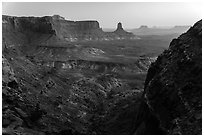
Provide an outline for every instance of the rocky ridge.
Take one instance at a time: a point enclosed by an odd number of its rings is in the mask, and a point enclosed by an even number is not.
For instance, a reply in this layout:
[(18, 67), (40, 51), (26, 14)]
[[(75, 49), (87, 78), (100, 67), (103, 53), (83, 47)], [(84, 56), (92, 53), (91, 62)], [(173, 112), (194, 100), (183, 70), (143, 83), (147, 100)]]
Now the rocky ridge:
[[(3, 29), (5, 29), (3, 36), (3, 39), (7, 39), (6, 35), (12, 35), (15, 33), (20, 33), (20, 37), (24, 37), (24, 43), (35, 43), (43, 45), (51, 45), (54, 43), (53, 42), (57, 44), (64, 44), (68, 42), (85, 41), (95, 40), (95, 41), (99, 40), (101, 41), (105, 40), (106, 41), (110, 40), (123, 39), (133, 39), (137, 38), (136, 36), (131, 33), (127, 32), (122, 29), (118, 32), (118, 31), (107, 33), (109, 32), (103, 32), (99, 25), (98, 21), (91, 20), (83, 21), (72, 21), (66, 20), (62, 17), (58, 15), (51, 16), (37, 17), (19, 17), (7, 16), (3, 15), (2, 20), (3, 18)], [(5, 41), (10, 41), (19, 40), (18, 36), (13, 36), (14, 40), (10, 39)], [(12, 34), (9, 33), (12, 32)]]
[(198, 134), (202, 134), (202, 21), (200, 20), (192, 27), (185, 33), (176, 39), (172, 40), (170, 44), (169, 49), (165, 51), (157, 58), (156, 62), (152, 63), (148, 71), (147, 77), (145, 82), (144, 97), (144, 101), (141, 105), (141, 109), (138, 110), (142, 113), (138, 118), (143, 119), (136, 131), (136, 134)]
[[(142, 96), (141, 91), (142, 87), (135, 83), (135, 77), (146, 75), (144, 73), (147, 69), (146, 64), (133, 64), (129, 66), (123, 64), (119, 64), (104, 62), (78, 60), (45, 62), (37, 62), (22, 55), (18, 48), (14, 48), (4, 49), (3, 54), (3, 97), (3, 134), (130, 134), (129, 128), (131, 128), (134, 123), (128, 123), (135, 117), (131, 117), (136, 113), (138, 107), (134, 106), (139, 104), (139, 98)], [(117, 130), (119, 125), (126, 122), (124, 129), (120, 131)], [(129, 78), (127, 79), (122, 75), (126, 73), (133, 77), (134, 81)], [(127, 112), (127, 117), (123, 117), (123, 113), (120, 112)], [(137, 82), (141, 81), (139, 77)], [(134, 77), (132, 73), (136, 73)], [(103, 128), (109, 126), (109, 128)]]

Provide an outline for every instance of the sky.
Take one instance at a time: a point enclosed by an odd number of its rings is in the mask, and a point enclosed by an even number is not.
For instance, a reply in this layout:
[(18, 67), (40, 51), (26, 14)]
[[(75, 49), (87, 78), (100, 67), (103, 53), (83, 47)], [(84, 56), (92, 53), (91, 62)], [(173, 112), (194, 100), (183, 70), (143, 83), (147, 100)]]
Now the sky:
[(65, 17), (65, 19), (77, 21), (78, 20), (97, 20), (102, 28), (115, 28), (118, 22), (122, 22), (124, 28), (127, 29), (136, 28), (142, 25), (146, 25), (150, 27), (155, 26), (164, 26), (187, 25), (192, 25), (196, 22), (202, 18), (202, 4), (197, 2), (198, 3), (186, 2), (188, 3), (182, 2), (163, 2), (165, 3), (159, 2), (75, 2), (77, 3), (71, 2), (16, 2), (18, 3), (12, 2), (2, 2), (2, 15), (21, 16), (46, 16), (59, 15)]

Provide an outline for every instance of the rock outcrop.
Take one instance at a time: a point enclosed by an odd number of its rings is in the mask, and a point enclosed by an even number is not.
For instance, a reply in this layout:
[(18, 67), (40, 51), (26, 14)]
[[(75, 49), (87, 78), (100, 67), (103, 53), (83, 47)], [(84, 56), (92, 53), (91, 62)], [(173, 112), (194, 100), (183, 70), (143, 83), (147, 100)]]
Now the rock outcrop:
[(114, 34), (118, 35), (116, 37), (120, 36), (119, 37), (118, 39), (130, 39), (128, 38), (133, 39), (137, 38), (132, 36), (134, 35), (133, 34), (124, 30), (122, 26), (122, 24), (120, 21), (117, 26), (117, 28), (114, 32)]
[[(3, 34), (3, 39), (7, 39), (6, 35), (13, 35), (13, 36), (14, 40), (11, 39), (10, 41), (18, 41), (22, 39), (24, 39), (24, 43), (34, 42), (38, 44), (45, 45), (56, 43), (59, 44), (63, 44), (68, 42), (83, 41), (99, 40), (101, 41), (106, 40), (128, 39), (132, 39), (136, 38), (136, 36), (123, 30), (121, 24), (121, 27), (118, 32), (118, 28), (115, 32), (108, 33), (103, 31), (100, 27), (98, 21), (91, 20), (83, 21), (70, 21), (58, 15), (51, 16), (37, 17), (24, 17), (4, 16), (3, 14)], [(17, 32), (21, 34), (19, 37), (12, 34), (17, 33)]]
[[(12, 48), (6, 48), (3, 52), (3, 83), (2, 91), (3, 103), (3, 122), (3, 134), (131, 134), (134, 129), (134, 119), (138, 110), (142, 93), (142, 87), (146, 70), (146, 61), (142, 60), (138, 60), (138, 63), (128, 65), (108, 62), (76, 60), (71, 60), (64, 62), (60, 61), (47, 62), (46, 60), (42, 60), (42, 62), (35, 62), (36, 60), (30, 57), (25, 57), (19, 50), (17, 46)], [(123, 130), (118, 130), (119, 125), (123, 125)], [(131, 75), (132, 79), (128, 79)]]
[[(146, 79), (145, 84), (144, 95), (145, 101), (142, 103), (140, 111), (140, 121), (143, 115), (143, 121), (137, 129), (137, 134), (163, 134), (161, 133), (170, 134), (202, 134), (202, 21), (199, 21), (185, 33), (176, 39), (172, 40), (168, 50), (164, 51), (150, 67)], [(150, 129), (152, 128), (156, 129), (153, 131)]]
[(120, 21), (117, 26), (117, 27), (116, 31), (123, 30), (122, 23)]

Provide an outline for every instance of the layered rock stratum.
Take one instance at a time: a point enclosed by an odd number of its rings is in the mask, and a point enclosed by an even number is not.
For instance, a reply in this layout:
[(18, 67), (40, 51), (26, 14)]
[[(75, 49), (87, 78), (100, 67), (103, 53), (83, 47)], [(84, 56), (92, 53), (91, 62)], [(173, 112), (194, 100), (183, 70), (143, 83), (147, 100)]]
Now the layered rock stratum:
[[(133, 39), (137, 38), (134, 34), (127, 32), (122, 29), (117, 33), (113, 32), (107, 33), (109, 32), (103, 32), (99, 25), (98, 21), (91, 20), (83, 21), (74, 21), (66, 20), (62, 17), (58, 15), (51, 16), (37, 17), (19, 17), (7, 16), (3, 15), (3, 28), (7, 30), (2, 32), (7, 33), (3, 35), (3, 39), (7, 39), (6, 35), (10, 35), (14, 34), (16, 32), (21, 32), (22, 37), (26, 38), (24, 39), (26, 40), (22, 42), (32, 42), (32, 43), (36, 42), (37, 44), (46, 45), (50, 45), (54, 43), (60, 43), (62, 44), (68, 42), (72, 42), (86, 40), (84, 41), (96, 40), (105, 41), (119, 39)], [(13, 38), (9, 40), (10, 42), (14, 38), (16, 37), (14, 36)]]

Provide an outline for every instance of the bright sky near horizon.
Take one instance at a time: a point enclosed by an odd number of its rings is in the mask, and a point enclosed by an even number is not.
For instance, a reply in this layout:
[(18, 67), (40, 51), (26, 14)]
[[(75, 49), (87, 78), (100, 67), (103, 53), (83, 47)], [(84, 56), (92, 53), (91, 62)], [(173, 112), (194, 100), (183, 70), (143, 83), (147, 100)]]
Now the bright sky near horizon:
[(142, 25), (146, 25), (150, 27), (155, 26), (163, 26), (186, 25), (193, 25), (194, 23), (202, 18), (202, 8), (203, 8), (201, 3), (197, 3), (187, 2), (188, 3), (180, 2), (164, 2), (166, 3), (158, 2), (75, 2), (77, 3), (71, 2), (16, 2), (18, 3), (12, 2), (2, 2), (2, 15), (21, 16), (42, 16), (53, 15), (57, 14), (64, 17), (68, 20), (96, 20), (100, 22), (100, 27), (105, 28), (115, 28), (118, 22), (122, 22), (124, 28), (136, 28)]

